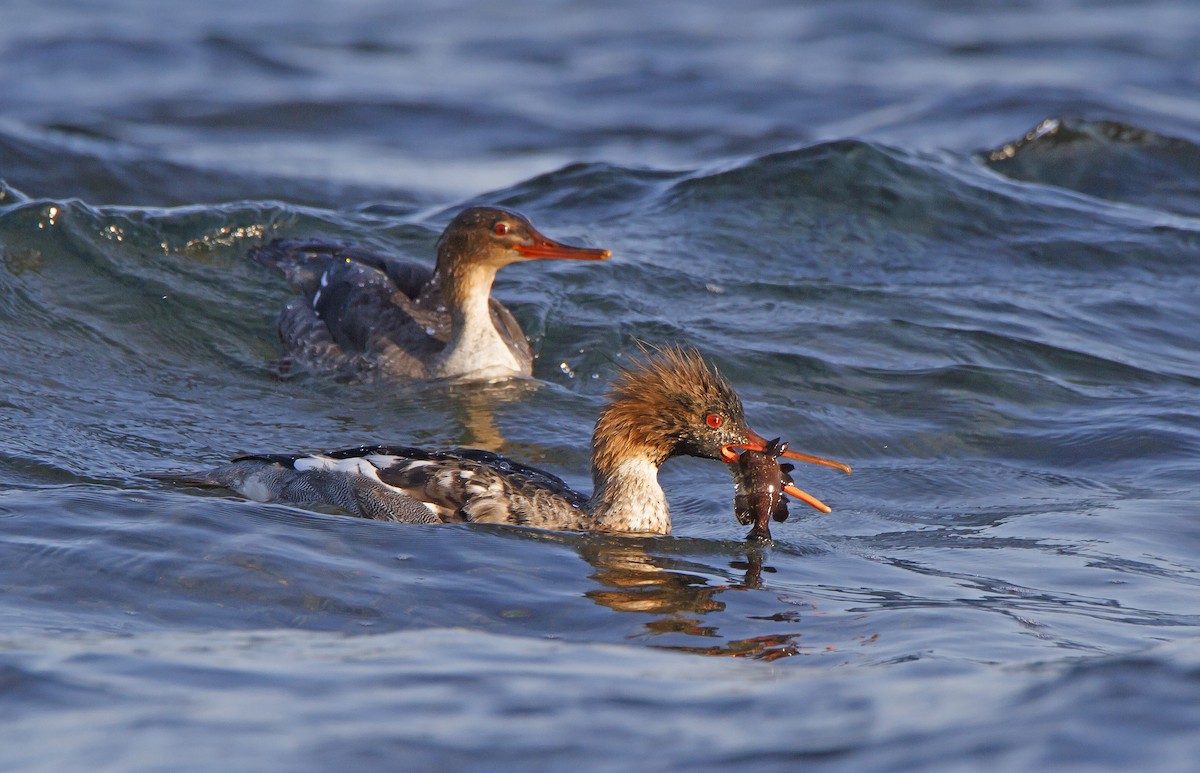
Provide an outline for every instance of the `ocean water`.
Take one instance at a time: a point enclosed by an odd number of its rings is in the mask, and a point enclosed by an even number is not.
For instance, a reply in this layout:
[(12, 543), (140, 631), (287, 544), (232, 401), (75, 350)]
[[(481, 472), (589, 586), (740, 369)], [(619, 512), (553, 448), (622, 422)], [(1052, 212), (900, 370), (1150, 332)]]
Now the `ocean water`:
[[(1190, 2), (935, 2), (562, 3), (538, 2), (155, 3), (16, 0), (0, 6), (0, 769), (21, 771), (298, 770), (1194, 770), (1200, 754), (1200, 73), (1200, 7)], [(695, 344), (735, 383), (758, 432), (854, 465), (851, 477), (813, 466), (796, 480), (835, 509), (828, 516), (794, 506), (769, 549), (750, 548), (732, 514), (733, 482), (721, 464), (681, 458), (662, 470), (676, 528), (670, 538), (632, 539), (471, 526), (401, 526), (163, 486), (142, 473), (201, 466), (242, 453), (312, 451), (376, 442), (493, 448), (589, 488), (587, 439), (609, 378), (640, 341)], [(281, 370), (273, 320), (290, 291), (245, 252), (273, 237), (324, 237), (431, 261), (438, 231), (459, 208), (480, 201), (519, 208), (551, 237), (613, 249), (609, 263), (517, 266), (502, 271), (494, 292), (520, 318), (538, 353), (533, 383), (481, 386), (349, 384)]]

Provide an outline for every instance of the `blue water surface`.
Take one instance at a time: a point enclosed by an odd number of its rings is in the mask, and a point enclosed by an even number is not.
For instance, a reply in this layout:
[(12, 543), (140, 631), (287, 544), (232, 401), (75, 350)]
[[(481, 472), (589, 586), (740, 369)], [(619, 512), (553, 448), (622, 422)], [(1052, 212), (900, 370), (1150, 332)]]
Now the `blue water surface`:
[[(0, 768), (25, 771), (394, 770), (1193, 770), (1200, 755), (1200, 494), (1200, 278), (1200, 8), (1189, 2), (744, 2), (508, 2), (179, 3), (16, 0), (0, 6)], [(403, 526), (165, 486), (142, 473), (202, 466), (242, 453), (314, 451), (371, 442), (492, 448), (590, 487), (587, 439), (610, 377), (641, 341), (694, 344), (733, 381), (758, 432), (854, 465), (852, 477), (813, 466), (798, 481), (834, 508), (830, 516), (794, 507), (769, 549), (749, 547), (733, 516), (729, 472), (711, 461), (672, 459), (661, 473), (676, 525), (672, 537), (636, 539), (472, 526)], [(245, 253), (274, 237), (317, 237), (360, 244), (430, 263), (438, 232), (459, 208), (480, 201), (519, 208), (552, 237), (613, 249), (611, 262), (522, 265), (501, 272), (494, 294), (513, 309), (539, 354), (531, 384), (347, 384), (280, 368), (274, 321), (290, 290)]]

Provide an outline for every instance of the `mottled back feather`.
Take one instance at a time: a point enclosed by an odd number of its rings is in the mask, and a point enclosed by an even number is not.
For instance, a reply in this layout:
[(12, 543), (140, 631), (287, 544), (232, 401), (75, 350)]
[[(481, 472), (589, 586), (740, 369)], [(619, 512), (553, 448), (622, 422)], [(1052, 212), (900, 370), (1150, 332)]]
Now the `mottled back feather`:
[[(302, 296), (288, 302), (280, 316), (278, 326), (281, 343), (289, 356), (313, 370), (356, 379), (429, 377), (428, 363), (443, 350), (450, 335), (450, 319), (437, 286), (429, 284), (435, 273), (430, 268), (360, 248), (310, 241), (277, 240), (250, 252), (257, 262), (279, 271)], [(526, 373), (532, 369), (532, 351), (516, 319), (498, 300), (488, 299), (492, 321)]]
[[(457, 449), (446, 451), (433, 451), (403, 446), (377, 445), (343, 449), (320, 455), (331, 460), (364, 459), (375, 467), (380, 483), (424, 503), (444, 522), (462, 521), (512, 524), (564, 529), (586, 529), (590, 519), (585, 508), (587, 498), (574, 491), (559, 477), (490, 452), (477, 449)], [(238, 456), (233, 463), (253, 461), (282, 465), (293, 470), (297, 463), (314, 457), (306, 455), (266, 455)]]

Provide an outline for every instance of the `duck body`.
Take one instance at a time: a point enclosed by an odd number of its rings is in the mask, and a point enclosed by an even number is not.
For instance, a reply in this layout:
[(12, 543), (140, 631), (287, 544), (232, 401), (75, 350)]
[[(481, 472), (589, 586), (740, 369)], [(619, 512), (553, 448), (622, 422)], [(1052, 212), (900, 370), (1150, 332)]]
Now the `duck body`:
[(310, 241), (276, 241), (252, 251), (253, 259), (280, 272), (300, 294), (287, 302), (279, 318), (278, 331), (282, 347), (289, 358), (309, 370), (356, 380), (397, 380), (465, 377), (496, 378), (532, 375), (533, 351), (513, 314), (489, 294), (498, 269), (513, 262), (548, 258), (601, 260), (610, 256), (607, 250), (573, 247), (545, 238), (520, 214), (496, 207), (472, 207), (456, 215), (438, 240), (438, 264), (432, 269), (360, 248)]
[[(323, 454), (243, 456), (217, 468), (201, 472), (156, 474), (150, 477), (182, 484), (226, 488), (254, 500), (335, 507), (353, 516), (412, 523), (477, 522), (528, 526), (553, 530), (651, 534), (670, 534), (671, 522), (666, 498), (657, 478), (659, 467), (672, 456), (689, 455), (732, 463), (739, 458), (733, 448), (766, 451), (766, 441), (746, 426), (741, 403), (729, 384), (694, 351), (676, 348), (657, 350), (619, 373), (594, 428), (592, 440), (593, 493), (588, 496), (573, 490), (559, 477), (491, 452), (474, 449), (433, 451), (405, 446), (362, 446)], [(795, 458), (850, 470), (840, 463), (784, 451)]]
[[(292, 360), (313, 371), (360, 381), (438, 378), (434, 364), (446, 347), (451, 335), (451, 318), (433, 269), (362, 249), (319, 242), (277, 241), (255, 250), (254, 259), (280, 271), (301, 294), (286, 303), (278, 319), (278, 333), (283, 349)], [(476, 359), (476, 366), (463, 368), (457, 375), (494, 371), (501, 375), (531, 375), (534, 354), (517, 320), (501, 302), (488, 298), (488, 310), (498, 341), (489, 342), (491, 353)]]
[(231, 463), (193, 477), (177, 476), (173, 480), (197, 485), (222, 486), (259, 501), (333, 506), (355, 516), (406, 523), (500, 523), (564, 530), (589, 530), (588, 499), (552, 474), (479, 449), (428, 450), (404, 446), (360, 446), (314, 455), (252, 455), (235, 458)]

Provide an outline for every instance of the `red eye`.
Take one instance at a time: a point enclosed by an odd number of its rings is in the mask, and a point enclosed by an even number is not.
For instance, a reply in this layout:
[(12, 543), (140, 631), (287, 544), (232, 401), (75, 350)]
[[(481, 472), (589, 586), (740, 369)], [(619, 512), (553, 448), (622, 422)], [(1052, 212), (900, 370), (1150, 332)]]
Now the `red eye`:
[(510, 226), (507, 222), (501, 221), (495, 224), (494, 228), (495, 234), (502, 236), (507, 235), (510, 231)]
[(709, 414), (706, 418), (707, 425), (712, 428), (719, 428), (723, 422), (723, 417), (717, 414)]

